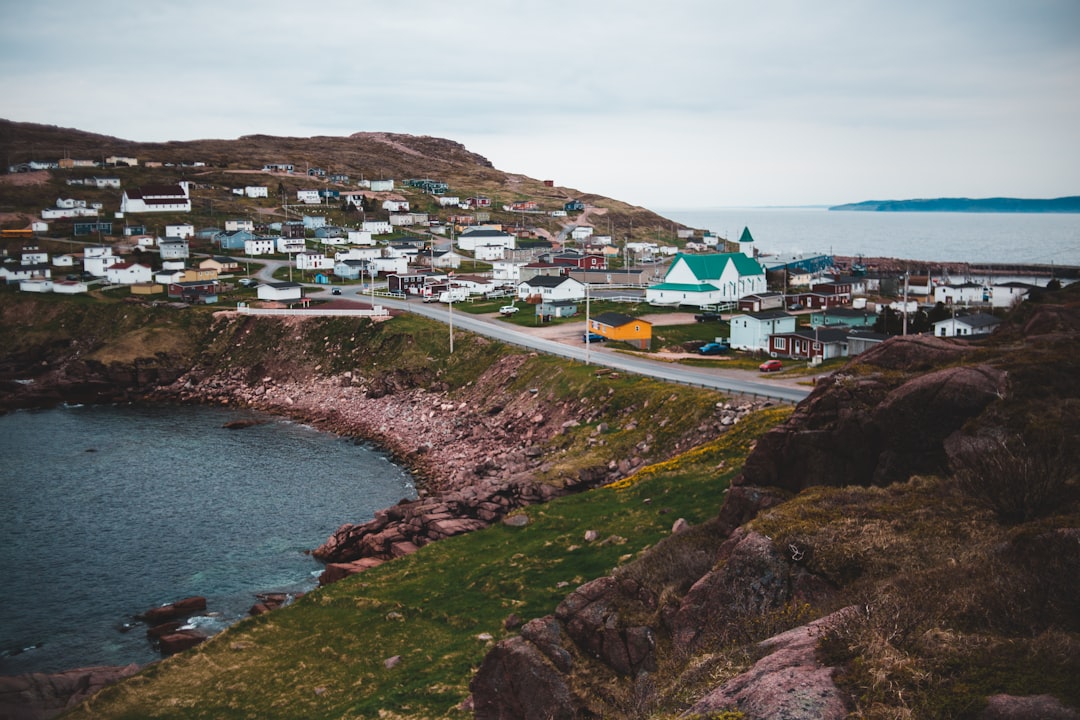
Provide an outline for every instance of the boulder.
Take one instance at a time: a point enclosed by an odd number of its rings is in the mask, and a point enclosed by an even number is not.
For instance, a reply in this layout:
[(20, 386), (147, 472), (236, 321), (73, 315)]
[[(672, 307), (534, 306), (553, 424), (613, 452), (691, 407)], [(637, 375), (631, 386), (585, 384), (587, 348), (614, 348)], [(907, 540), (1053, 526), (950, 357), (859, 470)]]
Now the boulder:
[(195, 646), (207, 640), (208, 636), (198, 630), (191, 629), (187, 630), (181, 630), (163, 635), (158, 639), (160, 652), (164, 655), (170, 655), (178, 653)]
[(470, 684), (475, 720), (578, 720), (576, 704), (566, 678), (537, 647), (522, 637), (515, 637), (500, 642), (486, 655), (480, 668)]
[(104, 666), (75, 669), (55, 674), (35, 673), (13, 676), (0, 676), (0, 717), (9, 720), (44, 720), (54, 717), (76, 705), (105, 687), (135, 674), (139, 669), (138, 665), (133, 664), (122, 667)]
[(823, 665), (817, 659), (816, 648), (823, 630), (846, 615), (851, 610), (845, 609), (809, 624), (777, 635), (758, 644), (758, 650), (766, 654), (747, 671), (725, 682), (705, 695), (680, 717), (695, 718), (734, 709), (740, 711), (747, 720), (771, 720), (778, 717), (787, 720), (841, 720), (849, 716), (843, 695), (833, 680), (834, 668)]
[(194, 596), (148, 610), (136, 617), (152, 626), (176, 619), (188, 617), (193, 614), (206, 610), (207, 605), (205, 597)]

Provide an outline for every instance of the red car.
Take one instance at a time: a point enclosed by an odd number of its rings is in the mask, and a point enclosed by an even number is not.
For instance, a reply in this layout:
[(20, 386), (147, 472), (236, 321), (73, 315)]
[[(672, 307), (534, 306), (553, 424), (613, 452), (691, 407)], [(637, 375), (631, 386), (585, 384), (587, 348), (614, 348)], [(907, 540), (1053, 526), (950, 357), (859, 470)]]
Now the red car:
[(759, 372), (773, 372), (782, 370), (782, 362), (777, 359), (772, 359), (762, 363), (759, 367)]

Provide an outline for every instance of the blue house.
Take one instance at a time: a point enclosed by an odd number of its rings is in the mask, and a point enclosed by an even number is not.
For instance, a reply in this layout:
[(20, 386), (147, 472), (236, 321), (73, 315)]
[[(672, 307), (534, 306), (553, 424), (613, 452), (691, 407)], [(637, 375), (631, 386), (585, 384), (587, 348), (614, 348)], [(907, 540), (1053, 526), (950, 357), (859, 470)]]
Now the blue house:
[(564, 204), (564, 210), (567, 212), (579, 212), (585, 210), (585, 205), (581, 200), (575, 199)]
[(248, 231), (242, 230), (228, 231), (218, 233), (214, 238), (214, 242), (218, 244), (222, 250), (231, 250), (243, 252), (245, 249), (245, 243), (256, 238), (254, 234)]

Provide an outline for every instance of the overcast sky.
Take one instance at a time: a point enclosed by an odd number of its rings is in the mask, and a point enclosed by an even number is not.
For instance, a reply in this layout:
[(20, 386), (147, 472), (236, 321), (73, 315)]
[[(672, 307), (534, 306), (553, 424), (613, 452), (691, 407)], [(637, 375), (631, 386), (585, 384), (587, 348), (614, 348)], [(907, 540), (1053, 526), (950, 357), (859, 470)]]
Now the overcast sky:
[(325, 0), (315, 3), (235, 0), (135, 1), (4, 0), (0, 33), (0, 118), (65, 126), (140, 141), (234, 138), (249, 134), (341, 136), (364, 130), (447, 137), (490, 159), (495, 167), (656, 209), (827, 204), (873, 199), (954, 196), (1055, 197), (1080, 194), (1080, 0), (838, 0), (823, 2), (788, 0), (543, 0), (531, 3), (509, 0)]

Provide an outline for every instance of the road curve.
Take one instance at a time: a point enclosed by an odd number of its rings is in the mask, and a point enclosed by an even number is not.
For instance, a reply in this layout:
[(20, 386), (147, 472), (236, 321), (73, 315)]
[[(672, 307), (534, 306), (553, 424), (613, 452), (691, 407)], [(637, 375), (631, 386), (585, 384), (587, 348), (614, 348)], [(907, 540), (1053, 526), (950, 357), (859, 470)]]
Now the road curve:
[[(807, 388), (762, 382), (719, 374), (714, 371), (649, 360), (599, 347), (600, 343), (577, 346), (534, 336), (512, 325), (490, 318), (454, 311), (446, 305), (379, 297), (377, 302), (387, 307), (408, 311), (463, 329), (526, 348), (587, 363), (672, 382), (714, 389), (735, 394), (769, 398), (785, 402), (797, 403), (811, 393)], [(354, 288), (348, 288), (343, 295), (367, 299)]]

